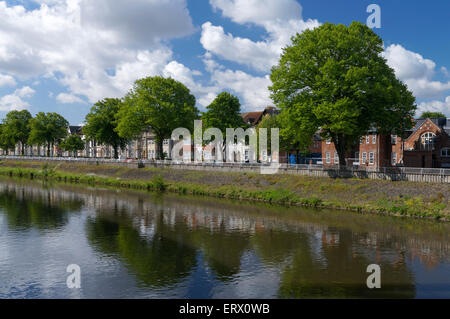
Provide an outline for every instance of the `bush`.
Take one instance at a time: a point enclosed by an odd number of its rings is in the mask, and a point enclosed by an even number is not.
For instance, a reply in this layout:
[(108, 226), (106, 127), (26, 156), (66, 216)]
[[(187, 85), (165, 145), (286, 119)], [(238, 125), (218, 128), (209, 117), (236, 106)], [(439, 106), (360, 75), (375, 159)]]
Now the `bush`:
[(165, 184), (162, 176), (160, 175), (155, 175), (153, 178), (152, 182), (153, 186), (153, 189), (161, 192), (165, 191), (167, 189), (167, 185)]

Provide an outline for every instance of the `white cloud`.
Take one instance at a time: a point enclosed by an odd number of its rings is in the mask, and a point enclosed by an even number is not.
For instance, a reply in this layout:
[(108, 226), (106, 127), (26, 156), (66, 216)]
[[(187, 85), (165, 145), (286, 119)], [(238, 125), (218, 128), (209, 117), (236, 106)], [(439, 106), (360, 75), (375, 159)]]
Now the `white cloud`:
[(405, 49), (405, 48), (400, 45), (392, 44), (385, 50), (384, 55), (387, 60), (389, 65), (395, 70), (397, 76), (408, 85), (409, 89), (411, 89), (417, 98), (439, 98), (445, 91), (450, 90), (450, 82), (446, 82), (448, 83), (432, 80), (436, 73), (436, 64), (432, 60), (426, 59), (421, 55)]
[(0, 98), (0, 111), (7, 111), (7, 112), (15, 110), (23, 110), (29, 108), (29, 103), (23, 99), (28, 99), (32, 97), (35, 92), (32, 88), (26, 86), (19, 89), (15, 90), (13, 94), (6, 95)]
[(22, 98), (29, 98), (33, 96), (35, 92), (36, 91), (28, 86), (26, 86), (16, 90), (14, 94)]
[(212, 80), (220, 90), (226, 90), (231, 89), (242, 97), (242, 101), (243, 109), (250, 111), (262, 110), (267, 106), (273, 104), (270, 98), (268, 87), (272, 84), (268, 75), (261, 77), (256, 77), (248, 74), (242, 71), (237, 71), (227, 70), (223, 71), (219, 70), (215, 70), (212, 74)]
[(214, 9), (220, 9), (225, 17), (231, 18), (234, 22), (242, 24), (249, 23), (261, 26), (266, 30), (268, 37), (261, 41), (255, 41), (245, 38), (235, 37), (231, 34), (226, 34), (222, 26), (215, 26), (210, 22), (203, 23), (202, 30), (201, 43), (205, 49), (224, 59), (246, 65), (251, 67), (258, 71), (267, 72), (274, 65), (278, 62), (283, 47), (289, 44), (292, 36), (296, 34), (319, 26), (321, 24), (316, 20), (311, 20), (304, 21), (302, 18), (302, 7), (294, 0), (209, 0)]
[(56, 100), (64, 104), (71, 104), (78, 103), (85, 104), (86, 102), (84, 101), (79, 97), (75, 95), (66, 93), (60, 93), (56, 98)]
[(215, 10), (220, 9), (226, 17), (230, 18), (235, 22), (240, 24), (247, 23), (252, 23), (262, 25), (278, 20), (288, 20), (301, 18), (302, 14), (302, 7), (297, 1), (293, 0), (210, 0), (210, 3)]
[(16, 86), (17, 84), (15, 80), (12, 76), (8, 75), (4, 75), (0, 73), (0, 87), (5, 86)]
[(443, 101), (436, 101), (424, 102), (419, 104), (417, 114), (419, 115), (424, 112), (426, 111), (435, 112), (440, 112), (444, 114), (448, 117), (450, 117), (450, 96), (449, 96)]
[(34, 10), (27, 10), (22, 6), (9, 6), (4, 0), (0, 2), (0, 71), (22, 79), (43, 76), (54, 79), (67, 86), (70, 94), (84, 96), (92, 103), (107, 96), (115, 97), (123, 95), (132, 85), (135, 80), (140, 77), (160, 74), (172, 57), (172, 51), (160, 41), (175, 37), (185, 36), (194, 30), (185, 0), (117, 0), (113, 1), (101, 0), (38, 0), (40, 7)]
[(186, 6), (186, 0), (81, 0), (81, 22), (84, 27), (88, 26), (100, 30), (107, 30), (108, 36), (112, 37), (126, 44), (141, 47), (147, 47), (149, 43), (163, 39), (185, 36), (195, 31), (192, 21)]
[(173, 61), (166, 65), (163, 71), (163, 75), (166, 77), (171, 77), (176, 80), (181, 82), (187, 86), (196, 97), (199, 104), (204, 107), (208, 106), (214, 99), (219, 92), (219, 88), (215, 86), (204, 86), (195, 81), (194, 77), (199, 75), (198, 71), (193, 71), (181, 64), (175, 61)]

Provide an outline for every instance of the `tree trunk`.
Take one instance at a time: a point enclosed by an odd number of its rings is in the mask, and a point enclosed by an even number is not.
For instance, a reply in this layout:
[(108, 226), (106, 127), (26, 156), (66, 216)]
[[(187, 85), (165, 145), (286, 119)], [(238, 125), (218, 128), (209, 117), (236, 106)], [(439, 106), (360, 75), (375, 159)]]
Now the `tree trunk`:
[(47, 157), (50, 157), (50, 151), (51, 143), (48, 143), (47, 146)]
[(163, 158), (163, 138), (158, 138), (157, 141), (157, 158), (158, 160), (162, 160)]
[(25, 145), (22, 141), (21, 143), (22, 151), (22, 156), (25, 156)]
[(113, 147), (114, 153), (114, 159), (118, 159), (118, 146), (114, 145)]
[(346, 157), (347, 145), (345, 137), (343, 134), (338, 134), (337, 136), (333, 137), (332, 138), (334, 144), (339, 158), (339, 168), (345, 168), (346, 166)]

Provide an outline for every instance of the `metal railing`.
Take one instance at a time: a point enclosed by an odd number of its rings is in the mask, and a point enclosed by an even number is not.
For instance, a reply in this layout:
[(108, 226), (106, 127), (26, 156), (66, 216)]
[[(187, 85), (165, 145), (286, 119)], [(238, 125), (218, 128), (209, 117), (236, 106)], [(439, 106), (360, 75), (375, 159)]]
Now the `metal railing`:
[[(233, 162), (189, 162), (165, 160), (147, 160), (125, 159), (93, 158), (71, 157), (49, 157), (27, 156), (0, 156), (0, 160), (14, 160), (45, 161), (68, 162), (108, 163), (121, 163), (169, 166), (178, 166), (219, 167), (255, 168), (268, 167), (272, 163), (255, 163)], [(427, 168), (399, 167), (353, 166), (342, 167), (334, 166), (327, 166), (315, 164), (280, 164), (277, 166), (282, 170), (316, 170), (325, 171), (348, 172), (373, 172), (389, 174), (406, 174), (433, 175), (450, 176), (450, 169), (442, 168)]]

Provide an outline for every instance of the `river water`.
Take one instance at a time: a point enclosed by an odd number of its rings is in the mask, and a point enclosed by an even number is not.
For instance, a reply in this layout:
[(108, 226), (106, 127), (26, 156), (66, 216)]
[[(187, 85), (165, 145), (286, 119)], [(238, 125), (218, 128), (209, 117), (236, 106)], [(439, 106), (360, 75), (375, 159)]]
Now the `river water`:
[[(252, 204), (205, 198), (156, 194), (65, 185), (54, 185), (1, 178), (0, 183), (0, 298), (450, 298), (450, 224), (334, 211)], [(367, 284), (367, 267), (373, 263), (381, 267), (381, 289), (368, 289)], [(78, 265), (80, 269), (80, 289), (68, 289), (67, 282), (69, 265)]]

